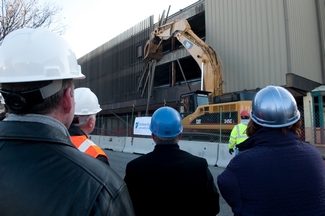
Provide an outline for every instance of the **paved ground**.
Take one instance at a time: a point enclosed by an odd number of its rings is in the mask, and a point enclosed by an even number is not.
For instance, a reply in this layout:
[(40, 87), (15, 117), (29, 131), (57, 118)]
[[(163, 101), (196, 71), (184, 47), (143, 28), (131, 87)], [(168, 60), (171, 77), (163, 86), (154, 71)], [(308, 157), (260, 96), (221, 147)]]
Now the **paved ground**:
[[(125, 168), (127, 163), (140, 155), (127, 153), (117, 152), (112, 151), (108, 150), (105, 150), (105, 151), (109, 158), (111, 168), (112, 167), (123, 179), (125, 175)], [(218, 216), (229, 216), (233, 215), (233, 214), (229, 206), (221, 196), (220, 197), (220, 206), (221, 210)], [(212, 166), (208, 166), (214, 178), (215, 183), (217, 186), (216, 180), (217, 176), (225, 169), (223, 168), (216, 167)]]

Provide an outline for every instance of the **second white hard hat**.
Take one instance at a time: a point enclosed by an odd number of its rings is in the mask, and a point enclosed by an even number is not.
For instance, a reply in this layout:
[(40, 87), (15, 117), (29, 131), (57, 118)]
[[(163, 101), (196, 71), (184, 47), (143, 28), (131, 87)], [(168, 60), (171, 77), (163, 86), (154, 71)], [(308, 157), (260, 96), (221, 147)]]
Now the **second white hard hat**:
[(96, 114), (102, 110), (100, 107), (97, 96), (88, 88), (82, 87), (78, 88), (77, 87), (74, 91), (75, 103), (76, 101), (75, 110), (75, 115), (89, 115)]

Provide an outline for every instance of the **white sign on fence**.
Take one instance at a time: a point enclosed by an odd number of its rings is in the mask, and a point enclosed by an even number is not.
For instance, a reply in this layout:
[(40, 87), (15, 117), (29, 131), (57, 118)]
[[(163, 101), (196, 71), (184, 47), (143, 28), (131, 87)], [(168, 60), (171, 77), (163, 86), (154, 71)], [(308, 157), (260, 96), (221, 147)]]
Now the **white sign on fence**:
[(151, 132), (149, 128), (150, 127), (151, 117), (136, 117), (134, 125), (134, 134), (141, 135), (151, 135)]

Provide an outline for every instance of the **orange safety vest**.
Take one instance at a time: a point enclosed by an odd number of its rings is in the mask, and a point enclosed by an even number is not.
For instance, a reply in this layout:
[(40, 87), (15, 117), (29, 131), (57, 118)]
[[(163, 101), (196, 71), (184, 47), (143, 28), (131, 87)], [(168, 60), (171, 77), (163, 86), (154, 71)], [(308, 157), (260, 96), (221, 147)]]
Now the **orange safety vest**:
[(82, 136), (70, 136), (72, 142), (78, 150), (87, 154), (95, 158), (96, 158), (101, 155), (101, 156), (105, 156), (108, 161), (108, 158), (104, 151), (87, 137), (84, 135), (80, 135)]

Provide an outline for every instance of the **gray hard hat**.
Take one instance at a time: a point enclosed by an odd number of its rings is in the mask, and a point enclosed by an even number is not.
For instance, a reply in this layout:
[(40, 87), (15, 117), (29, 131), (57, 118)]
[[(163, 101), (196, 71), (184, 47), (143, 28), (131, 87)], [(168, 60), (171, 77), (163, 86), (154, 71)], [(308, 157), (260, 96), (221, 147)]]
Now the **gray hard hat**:
[(258, 124), (265, 127), (278, 128), (285, 127), (293, 124), (297, 122), (300, 118), (300, 113), (297, 107), (296, 101), (291, 93), (283, 87), (270, 85), (260, 90), (255, 96), (252, 103), (252, 109), (250, 113), (250, 116), (253, 121)]

